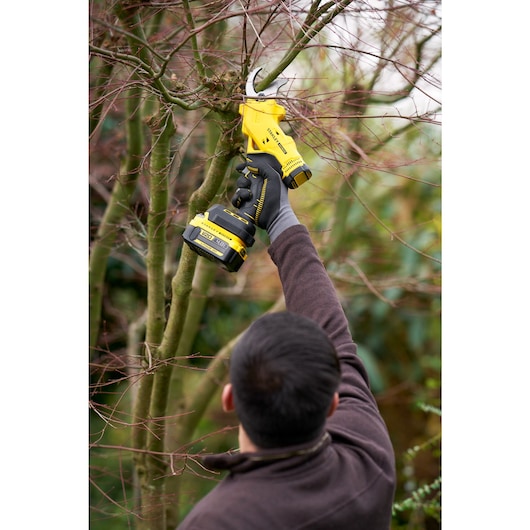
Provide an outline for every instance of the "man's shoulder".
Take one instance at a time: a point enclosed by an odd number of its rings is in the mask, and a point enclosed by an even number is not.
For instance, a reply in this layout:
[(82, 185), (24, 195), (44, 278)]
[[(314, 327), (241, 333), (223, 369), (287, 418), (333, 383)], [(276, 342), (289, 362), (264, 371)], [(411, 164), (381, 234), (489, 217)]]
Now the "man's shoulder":
[(177, 530), (201, 530), (213, 528), (217, 530), (231, 530), (235, 528), (254, 528), (254, 523), (259, 516), (260, 502), (255, 488), (241, 484), (247, 482), (228, 476), (204, 497), (191, 511), (180, 525)]

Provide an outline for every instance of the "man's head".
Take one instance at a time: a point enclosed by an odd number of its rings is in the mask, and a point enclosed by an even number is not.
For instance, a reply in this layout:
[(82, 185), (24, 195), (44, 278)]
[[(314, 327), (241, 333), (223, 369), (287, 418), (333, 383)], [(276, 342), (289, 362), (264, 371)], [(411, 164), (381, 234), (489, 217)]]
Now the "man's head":
[(340, 377), (340, 367), (335, 349), (325, 332), (315, 323), (307, 318), (288, 312), (281, 312), (263, 316), (252, 324), (235, 347), (230, 364), (231, 398), (240, 422), (253, 443), (262, 448), (280, 447), (302, 443), (316, 438), (322, 431), (326, 418), (333, 406)]

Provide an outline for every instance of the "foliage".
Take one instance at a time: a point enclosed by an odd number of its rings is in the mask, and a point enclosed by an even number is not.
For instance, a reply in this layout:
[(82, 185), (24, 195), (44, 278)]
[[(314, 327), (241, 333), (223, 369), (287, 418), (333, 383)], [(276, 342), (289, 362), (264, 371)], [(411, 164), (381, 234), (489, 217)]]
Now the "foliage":
[[(411, 529), (416, 528), (424, 528), (425, 520), (429, 519), (441, 524), (441, 474), (428, 483), (417, 485), (414, 474), (413, 460), (422, 452), (431, 451), (434, 458), (440, 458), (441, 454), (440, 444), (441, 436), (440, 431), (421, 445), (417, 445), (408, 449), (403, 457), (404, 465), (403, 469), (407, 477), (404, 489), (409, 491), (409, 496), (400, 501), (396, 501), (393, 506), (393, 518), (396, 529), (403, 528)], [(431, 413), (441, 417), (441, 410), (436, 407), (419, 402), (418, 406), (425, 412)], [(403, 517), (403, 512), (409, 512), (407, 518)]]
[[(414, 495), (409, 490), (407, 450), (439, 436), (439, 416), (418, 410), (417, 401), (440, 406), (441, 206), (439, 106), (439, 2), (290, 2), (232, 1), (149, 3), (123, 1), (90, 3), (90, 216), (91, 230), (90, 281), (90, 400), (91, 528), (174, 528), (180, 517), (221, 478), (202, 469), (193, 455), (203, 451), (223, 451), (236, 446), (235, 418), (221, 414), (216, 400), (226, 374), (226, 361), (238, 336), (257, 315), (282, 308), (281, 288), (266, 250), (266, 237), (259, 233), (246, 264), (233, 276), (191, 253), (180, 237), (189, 219), (215, 201), (227, 204), (234, 185), (232, 170), (244, 148), (238, 112), (247, 73), (256, 66), (265, 66), (260, 89), (282, 73), (290, 80), (279, 102), (288, 110), (284, 130), (294, 137), (314, 176), (302, 189), (291, 192), (291, 201), (300, 220), (307, 225), (340, 295), (398, 456), (399, 478), (395, 525), (414, 524), (416, 509), (439, 485), (439, 454), (422, 450), (414, 459)], [(438, 521), (436, 509), (422, 515), (425, 527)]]

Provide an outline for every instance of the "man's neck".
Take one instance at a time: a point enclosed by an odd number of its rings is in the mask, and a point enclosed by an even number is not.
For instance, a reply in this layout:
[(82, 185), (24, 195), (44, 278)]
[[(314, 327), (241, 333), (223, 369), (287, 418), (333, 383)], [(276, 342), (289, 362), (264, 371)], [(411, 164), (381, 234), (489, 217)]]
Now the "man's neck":
[(252, 441), (248, 436), (241, 424), (239, 427), (239, 435), (238, 437), (240, 452), (252, 453), (260, 451), (259, 449)]

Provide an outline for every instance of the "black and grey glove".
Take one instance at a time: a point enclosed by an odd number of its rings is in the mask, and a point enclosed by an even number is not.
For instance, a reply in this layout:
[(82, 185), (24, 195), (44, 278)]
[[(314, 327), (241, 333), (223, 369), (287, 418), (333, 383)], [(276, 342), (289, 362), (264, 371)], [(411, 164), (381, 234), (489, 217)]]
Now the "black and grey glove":
[(247, 154), (247, 162), (238, 165), (236, 168), (241, 174), (236, 181), (237, 189), (230, 202), (238, 209), (240, 214), (250, 219), (255, 225), (266, 230), (272, 243), (284, 230), (299, 223), (291, 207), (288, 197), (288, 191), (281, 178), (282, 170), (281, 166), (275, 157), (266, 153)]

